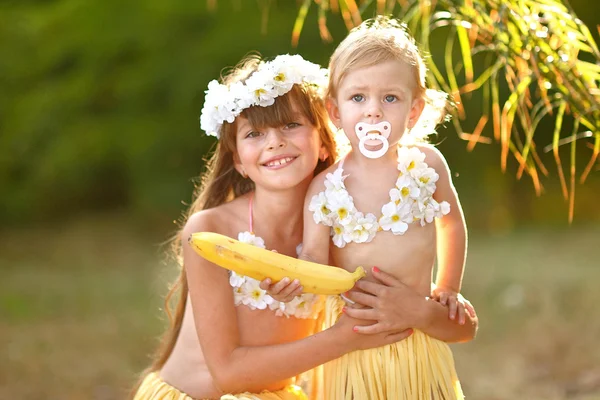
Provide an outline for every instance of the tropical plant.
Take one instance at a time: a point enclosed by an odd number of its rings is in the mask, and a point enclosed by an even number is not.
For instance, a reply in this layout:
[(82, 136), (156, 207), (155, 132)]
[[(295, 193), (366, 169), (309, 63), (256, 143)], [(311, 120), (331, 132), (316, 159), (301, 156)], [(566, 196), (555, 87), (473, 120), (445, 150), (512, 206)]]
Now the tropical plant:
[[(443, 60), (439, 62), (428, 56), (429, 83), (453, 95), (457, 106), (453, 111), (453, 124), (460, 137), (468, 141), (467, 149), (472, 150), (477, 143), (489, 143), (495, 140), (501, 143), (501, 168), (505, 172), (508, 156), (511, 152), (518, 163), (517, 177), (521, 178), (523, 171), (530, 176), (537, 193), (541, 194), (540, 174), (548, 175), (548, 171), (540, 156), (540, 151), (553, 152), (564, 197), (569, 201), (569, 221), (573, 218), (576, 177), (576, 148), (578, 140), (588, 138), (585, 143), (593, 150), (589, 160), (579, 176), (580, 183), (584, 182), (596, 164), (600, 150), (600, 53), (589, 29), (577, 16), (566, 0), (302, 0), (293, 31), (292, 44), (297, 44), (311, 5), (318, 8), (318, 22), (321, 38), (325, 41), (332, 40), (327, 24), (329, 15), (340, 15), (348, 30), (358, 25), (367, 13), (393, 15), (404, 21), (425, 52), (429, 53), (432, 36), (441, 30), (446, 37)], [(465, 113), (462, 99), (477, 92), (483, 99), (483, 114), (472, 131), (467, 134), (465, 124)], [(541, 120), (548, 116), (554, 117), (554, 131), (550, 143), (540, 143), (544, 138), (535, 136)], [(559, 146), (570, 144), (569, 182), (565, 176)], [(484, 129), (487, 124), (492, 124), (490, 137), (483, 135)], [(563, 123), (565, 116), (572, 117), (572, 128)], [(509, 92), (503, 97), (500, 85), (508, 86)]]

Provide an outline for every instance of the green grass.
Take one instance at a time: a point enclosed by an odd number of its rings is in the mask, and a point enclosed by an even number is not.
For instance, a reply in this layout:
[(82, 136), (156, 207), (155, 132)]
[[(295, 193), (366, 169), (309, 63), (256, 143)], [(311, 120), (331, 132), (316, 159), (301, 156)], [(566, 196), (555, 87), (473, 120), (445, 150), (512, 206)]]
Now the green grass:
[[(31, 228), (0, 233), (0, 341), (4, 344), (0, 359), (0, 399), (122, 399), (148, 361), (164, 324), (161, 299), (172, 271), (167, 271), (159, 243), (164, 238), (140, 228), (119, 216), (103, 216), (49, 228)], [(600, 227), (566, 228), (560, 232), (530, 230), (496, 237), (472, 233), (464, 285), (465, 294), (475, 304), (481, 320), (479, 335), (473, 343), (453, 346), (459, 374), (469, 400), (521, 399), (571, 399), (588, 400), (600, 398), (600, 321), (597, 310), (600, 298), (596, 283), (600, 280), (599, 263), (595, 255), (600, 241)]]

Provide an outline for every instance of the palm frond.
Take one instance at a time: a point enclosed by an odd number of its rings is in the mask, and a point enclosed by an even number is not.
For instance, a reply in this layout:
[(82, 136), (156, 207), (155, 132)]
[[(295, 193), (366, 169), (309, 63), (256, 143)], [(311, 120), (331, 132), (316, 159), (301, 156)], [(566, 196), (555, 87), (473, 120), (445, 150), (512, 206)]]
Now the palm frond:
[[(510, 153), (518, 163), (517, 178), (525, 173), (529, 174), (538, 194), (543, 190), (538, 175), (549, 175), (541, 160), (537, 148), (553, 153), (563, 193), (569, 204), (569, 221), (573, 218), (576, 172), (576, 141), (583, 139), (591, 141), (592, 154), (579, 179), (583, 184), (596, 164), (600, 153), (600, 51), (588, 27), (580, 20), (566, 0), (387, 0), (330, 0), (314, 0), (305, 0), (297, 21), (306, 19), (304, 9), (312, 2), (319, 8), (319, 21), (326, 21), (326, 14), (341, 14), (348, 29), (360, 24), (362, 15), (374, 8), (378, 14), (393, 14), (406, 23), (426, 54), (431, 54), (430, 43), (434, 34), (442, 29), (447, 36), (443, 62), (436, 62), (432, 56), (427, 58), (430, 84), (451, 94), (457, 103), (453, 118), (453, 123), (460, 137), (468, 141), (467, 150), (471, 150), (479, 143), (499, 142), (501, 147), (501, 168), (505, 171)], [(462, 98), (481, 91), (484, 102), (483, 114), (471, 134), (467, 132)], [(559, 151), (560, 145), (571, 144), (569, 159), (569, 184), (566, 179)], [(552, 137), (538, 134), (537, 126), (545, 118), (554, 118), (555, 128)], [(562, 129), (565, 115), (574, 120), (574, 129), (567, 133)], [(484, 137), (484, 127), (492, 122), (492, 137)], [(511, 92), (503, 96), (500, 89), (502, 84), (506, 84)], [(484, 65), (480, 74), (475, 71), (477, 65)], [(294, 31), (295, 38), (299, 37), (301, 26)]]

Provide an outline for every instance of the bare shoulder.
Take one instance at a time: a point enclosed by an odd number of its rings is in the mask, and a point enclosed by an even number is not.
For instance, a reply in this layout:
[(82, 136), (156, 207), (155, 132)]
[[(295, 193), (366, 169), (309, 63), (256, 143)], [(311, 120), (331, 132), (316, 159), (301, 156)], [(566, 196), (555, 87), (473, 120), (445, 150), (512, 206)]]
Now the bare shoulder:
[(311, 196), (316, 194), (320, 192), (325, 188), (324, 184), (327, 175), (334, 172), (338, 168), (339, 162), (338, 161), (327, 168), (314, 177), (311, 183), (307, 192), (307, 196)]
[(217, 222), (219, 213), (217, 208), (202, 210), (191, 215), (187, 220), (184, 227), (181, 232), (181, 240), (185, 242), (193, 232), (216, 232), (218, 227)]
[(181, 241), (187, 240), (192, 233), (199, 232), (214, 232), (230, 236), (229, 227), (236, 227), (238, 220), (244, 221), (245, 214), (242, 215), (242, 210), (245, 206), (241, 198), (239, 198), (222, 205), (212, 208), (199, 211), (191, 215), (187, 220), (181, 234)]
[(420, 144), (416, 146), (420, 151), (424, 153), (426, 157), (425, 162), (432, 168), (438, 172), (447, 171), (449, 168), (446, 160), (442, 153), (434, 146), (429, 144)]

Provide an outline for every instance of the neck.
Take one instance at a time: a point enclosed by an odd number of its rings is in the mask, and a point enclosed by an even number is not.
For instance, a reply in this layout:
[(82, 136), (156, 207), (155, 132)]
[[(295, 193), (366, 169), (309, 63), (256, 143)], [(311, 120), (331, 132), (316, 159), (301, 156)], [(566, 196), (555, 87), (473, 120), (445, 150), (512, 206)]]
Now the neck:
[(302, 234), (303, 220), (304, 200), (310, 179), (305, 183), (301, 183), (294, 189), (283, 191), (273, 191), (263, 188), (257, 187), (254, 194), (253, 205), (253, 219), (254, 229), (264, 230), (268, 226), (270, 231), (277, 231), (287, 236), (296, 233)]
[(366, 170), (377, 170), (380, 168), (384, 169), (389, 168), (390, 165), (397, 165), (398, 155), (398, 144), (390, 145), (390, 146), (387, 152), (381, 157), (375, 159), (371, 159), (363, 155), (358, 149), (354, 149), (349, 153), (347, 158), (349, 160), (360, 168)]

